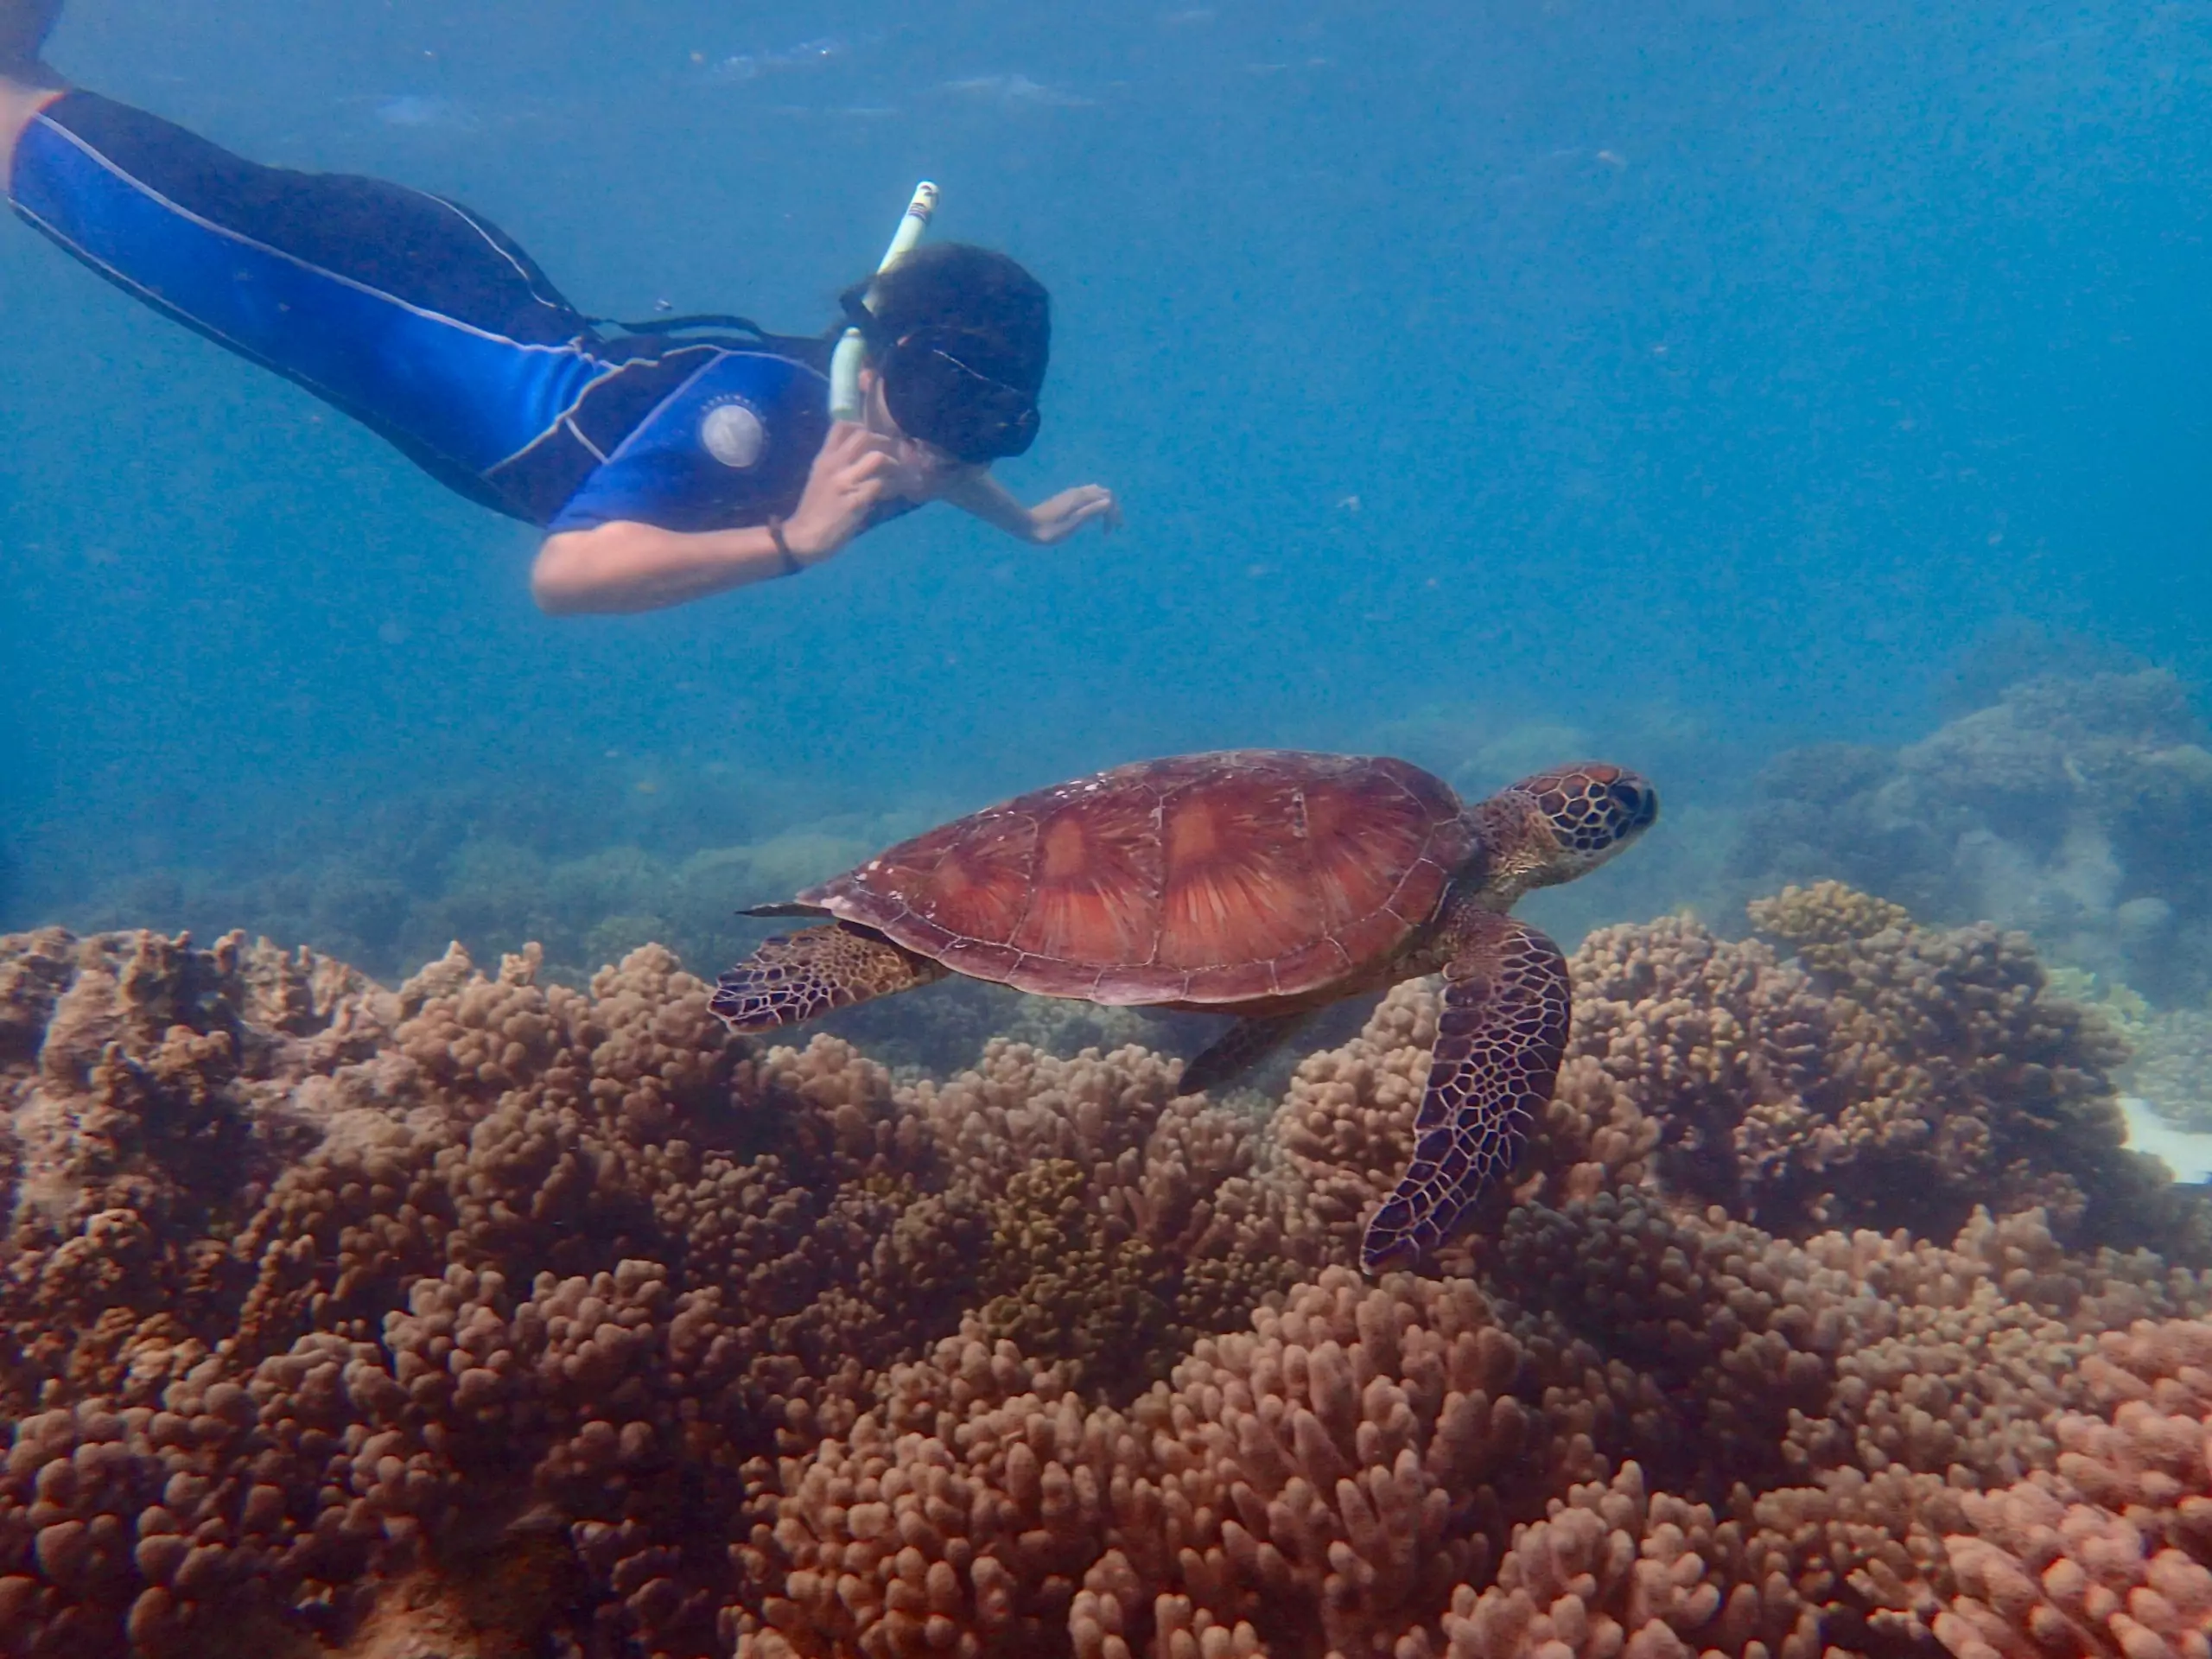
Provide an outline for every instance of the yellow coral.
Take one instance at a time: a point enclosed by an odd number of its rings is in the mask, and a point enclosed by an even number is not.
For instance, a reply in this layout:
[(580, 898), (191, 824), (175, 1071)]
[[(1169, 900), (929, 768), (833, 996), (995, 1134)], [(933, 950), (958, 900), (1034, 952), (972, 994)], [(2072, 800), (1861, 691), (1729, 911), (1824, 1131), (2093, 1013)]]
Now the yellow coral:
[(1821, 966), (1813, 953), (1821, 948), (1868, 939), (1887, 929), (1911, 926), (1910, 913), (1900, 906), (1858, 891), (1838, 880), (1821, 880), (1807, 887), (1786, 886), (1777, 896), (1752, 901), (1748, 907), (1752, 922), (1761, 931), (1797, 946), (1811, 965)]

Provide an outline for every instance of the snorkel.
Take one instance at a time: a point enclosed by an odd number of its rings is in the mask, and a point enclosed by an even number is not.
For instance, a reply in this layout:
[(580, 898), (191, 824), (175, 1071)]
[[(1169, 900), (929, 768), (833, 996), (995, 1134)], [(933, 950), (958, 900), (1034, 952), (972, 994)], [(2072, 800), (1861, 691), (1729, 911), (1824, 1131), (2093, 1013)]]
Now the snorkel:
[[(834, 349), (830, 367), (830, 414), (835, 422), (859, 422), (863, 416), (858, 376), (866, 353), (866, 343), (858, 327), (847, 327)], [(926, 180), (918, 184), (875, 273), (879, 278), (916, 246), (927, 226), (938, 200), (938, 187)], [(864, 302), (873, 312), (876, 296), (873, 283)]]

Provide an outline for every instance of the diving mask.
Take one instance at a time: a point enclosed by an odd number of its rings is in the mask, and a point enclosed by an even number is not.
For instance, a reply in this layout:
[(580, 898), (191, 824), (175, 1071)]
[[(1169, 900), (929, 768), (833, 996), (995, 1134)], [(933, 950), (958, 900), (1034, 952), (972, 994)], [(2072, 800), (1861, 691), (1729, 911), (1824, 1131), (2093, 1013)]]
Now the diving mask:
[(987, 373), (975, 363), (987, 342), (970, 331), (933, 326), (915, 329), (887, 346), (879, 359), (886, 404), (902, 432), (947, 453), (963, 463), (978, 465), (1024, 454), (1034, 442), (1040, 419), (1033, 396)]

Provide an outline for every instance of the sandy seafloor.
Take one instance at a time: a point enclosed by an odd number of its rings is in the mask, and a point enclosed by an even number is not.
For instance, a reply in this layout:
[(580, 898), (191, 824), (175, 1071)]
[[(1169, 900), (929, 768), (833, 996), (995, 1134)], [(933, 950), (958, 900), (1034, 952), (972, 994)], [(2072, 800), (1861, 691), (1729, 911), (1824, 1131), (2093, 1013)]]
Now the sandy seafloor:
[(2126, 1117), (2128, 1147), (2161, 1159), (2173, 1172), (2177, 1180), (2202, 1184), (2212, 1179), (2212, 1134), (2180, 1128), (2161, 1116), (2152, 1103), (2139, 1096), (2122, 1095), (2119, 1101)]

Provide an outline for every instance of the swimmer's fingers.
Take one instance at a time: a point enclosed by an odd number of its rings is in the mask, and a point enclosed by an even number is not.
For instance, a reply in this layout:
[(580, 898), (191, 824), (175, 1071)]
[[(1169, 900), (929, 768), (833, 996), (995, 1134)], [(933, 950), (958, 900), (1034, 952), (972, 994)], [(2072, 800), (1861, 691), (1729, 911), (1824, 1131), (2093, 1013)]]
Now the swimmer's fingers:
[(1096, 519), (1107, 532), (1120, 527), (1123, 521), (1120, 505), (1111, 492), (1094, 484), (1069, 490), (1042, 503), (1032, 513), (1035, 538), (1040, 544), (1052, 545), (1065, 539), (1085, 524)]
[(855, 486), (866, 484), (887, 486), (900, 470), (899, 460), (885, 449), (868, 449), (839, 461), (832, 475), (845, 484)]
[(810, 471), (816, 476), (846, 473), (866, 463), (873, 463), (865, 469), (870, 474), (881, 470), (895, 458), (893, 442), (858, 423), (835, 423), (812, 464)]
[(817, 459), (842, 458), (854, 452), (872, 449), (888, 453), (891, 441), (860, 422), (834, 421)]
[(785, 542), (802, 563), (811, 564), (836, 554), (864, 526), (870, 514), (893, 491), (898, 464), (886, 441), (856, 423), (838, 423), (813, 463), (801, 500), (785, 527)]
[(895, 490), (901, 472), (898, 458), (873, 435), (867, 435), (868, 442), (844, 444), (835, 455), (826, 453), (817, 462), (806, 493), (810, 495), (819, 491), (836, 501), (870, 509)]
[(1102, 531), (1111, 533), (1123, 525), (1122, 511), (1117, 499), (1110, 491), (1097, 486), (1086, 486), (1071, 493), (1082, 498), (1073, 513), (1071, 529), (1092, 521), (1099, 522)]

